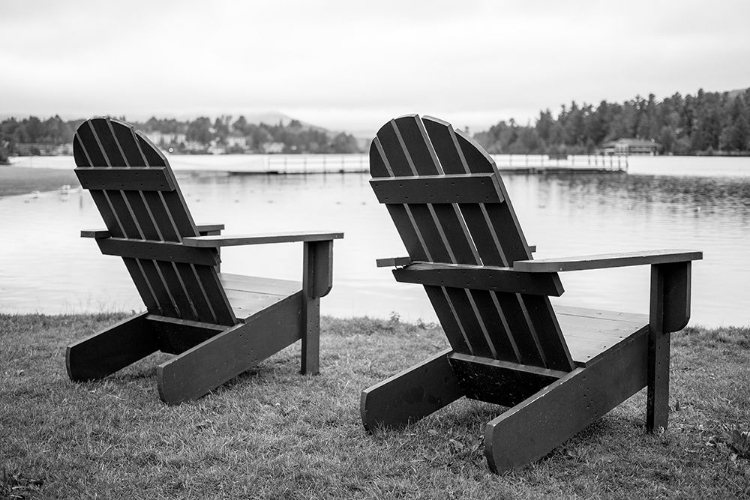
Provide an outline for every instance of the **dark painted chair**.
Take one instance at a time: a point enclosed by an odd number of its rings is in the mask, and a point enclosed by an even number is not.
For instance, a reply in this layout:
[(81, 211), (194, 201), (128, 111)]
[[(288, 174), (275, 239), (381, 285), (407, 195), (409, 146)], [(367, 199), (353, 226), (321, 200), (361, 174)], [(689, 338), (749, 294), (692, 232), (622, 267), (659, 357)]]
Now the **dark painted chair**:
[[(101, 379), (156, 351), (178, 354), (157, 369), (159, 395), (165, 403), (174, 404), (202, 396), (266, 358), (300, 339), (302, 343), (301, 373), (317, 373), (319, 369), (319, 330), (320, 300), (332, 287), (332, 240), (344, 237), (342, 233), (317, 231), (301, 233), (221, 236), (222, 224), (198, 225), (194, 223), (167, 159), (145, 136), (124, 122), (107, 118), (94, 118), (83, 123), (77, 131), (74, 140), (75, 171), (83, 187), (89, 190), (103, 218), (107, 229), (82, 231), (82, 236), (94, 238), (103, 254), (121, 256), (147, 310), (68, 347), (66, 357), (68, 376), (75, 381)], [(303, 282), (233, 275), (219, 272), (219, 247), (303, 241)]]
[[(429, 117), (403, 116), (382, 126), (370, 148), (371, 185), (380, 202), (386, 205), (410, 256), (379, 261), (378, 265), (397, 266), (393, 273), (397, 281), (422, 284), (452, 347), (362, 392), (360, 413), (367, 431), (383, 426), (397, 428), (420, 419), (463, 396), (510, 407), (486, 425), (484, 451), (491, 469), (498, 473), (537, 460), (644, 387), (648, 387), (646, 427), (650, 430), (667, 425), (670, 333), (682, 329), (689, 321), (691, 261), (703, 258), (701, 252), (670, 250), (534, 261), (495, 163), (480, 146), (445, 122)], [(549, 298), (564, 293), (558, 272), (634, 265), (651, 264), (650, 315), (551, 306)]]

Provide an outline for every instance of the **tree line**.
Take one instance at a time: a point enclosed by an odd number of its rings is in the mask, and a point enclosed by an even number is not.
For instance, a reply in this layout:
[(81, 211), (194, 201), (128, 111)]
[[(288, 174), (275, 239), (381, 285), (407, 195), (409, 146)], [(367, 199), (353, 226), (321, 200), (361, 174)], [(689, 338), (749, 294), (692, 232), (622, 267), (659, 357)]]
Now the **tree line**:
[(574, 100), (569, 106), (563, 105), (555, 118), (549, 109), (541, 111), (534, 125), (519, 125), (512, 119), (507, 122), (501, 121), (486, 131), (475, 134), (474, 138), (492, 154), (547, 154), (551, 153), (586, 154), (594, 153), (608, 142), (623, 138), (631, 138), (653, 141), (660, 144), (660, 154), (689, 155), (716, 154), (750, 154), (750, 89), (731, 92), (706, 92), (699, 90), (695, 96), (677, 93), (659, 102), (652, 93), (645, 99), (639, 96), (622, 104), (603, 101), (596, 107), (590, 104), (578, 105)]
[[(306, 125), (295, 119), (285, 124), (250, 123), (242, 116), (233, 121), (231, 116), (222, 116), (212, 120), (204, 116), (193, 120), (160, 119), (153, 117), (145, 122), (133, 122), (134, 127), (152, 137), (159, 146), (176, 153), (264, 153), (268, 152), (285, 153), (361, 153), (356, 137), (345, 133), (333, 133), (322, 128)], [(51, 154), (70, 154), (75, 131), (84, 119), (64, 120), (57, 115), (44, 120), (34, 116), (22, 119), (10, 118), (0, 121), (0, 161), (7, 161), (8, 156)]]
[[(676, 93), (658, 102), (652, 93), (645, 99), (639, 96), (620, 104), (603, 101), (596, 107), (590, 104), (578, 105), (574, 100), (569, 106), (563, 105), (556, 117), (549, 109), (540, 112), (534, 125), (519, 125), (513, 120), (499, 122), (488, 130), (474, 134), (474, 138), (492, 154), (575, 154), (594, 153), (608, 142), (623, 138), (635, 138), (659, 143), (661, 154), (688, 155), (713, 154), (750, 154), (750, 89), (730, 92), (706, 92), (699, 90), (695, 96)], [(160, 147), (179, 153), (359, 153), (362, 148), (351, 134), (332, 132), (293, 120), (285, 124), (250, 123), (242, 116), (236, 119), (226, 115), (215, 118), (201, 117), (194, 120), (159, 119), (155, 117), (133, 125), (153, 137)], [(7, 162), (8, 156), (42, 154), (70, 154), (74, 132), (83, 120), (63, 120), (58, 115), (45, 120), (32, 116), (24, 119), (9, 118), (0, 122), (0, 162)]]

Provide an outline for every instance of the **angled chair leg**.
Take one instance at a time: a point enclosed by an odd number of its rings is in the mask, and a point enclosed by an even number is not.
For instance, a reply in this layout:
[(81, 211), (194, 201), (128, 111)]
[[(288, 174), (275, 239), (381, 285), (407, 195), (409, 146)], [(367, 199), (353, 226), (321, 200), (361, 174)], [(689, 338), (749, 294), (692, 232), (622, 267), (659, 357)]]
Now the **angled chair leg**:
[(661, 428), (666, 429), (668, 424), (669, 404), (669, 377), (670, 355), (670, 333), (651, 332), (649, 337), (648, 370), (647, 411), (646, 426), (648, 431), (652, 432)]
[(164, 363), (157, 368), (158, 387), (160, 398), (168, 404), (177, 404), (185, 401), (199, 398), (301, 338), (301, 292), (270, 306), (247, 320), (207, 340), (169, 361)]
[(494, 472), (499, 473), (525, 465), (542, 457), (644, 387), (647, 382), (647, 366), (648, 334), (644, 331), (622, 344), (609, 355), (584, 368), (578, 368), (488, 423), (485, 432), (485, 453), (490, 469)]
[(363, 391), (361, 397), (360, 411), (363, 424), (367, 431), (371, 431), (378, 426), (399, 428), (418, 420), (432, 413), (458, 399), (464, 395), (447, 357), (453, 351), (449, 349), (438, 354), (429, 359)]
[(305, 242), (303, 250), (303, 291), (302, 314), (302, 347), (301, 374), (319, 374), (320, 328), (320, 298), (328, 294), (332, 288), (333, 250), (333, 240), (325, 241)]
[(320, 298), (303, 298), (302, 313), (301, 369), (301, 374), (319, 374), (320, 333)]
[(68, 374), (71, 380), (82, 381), (100, 379), (113, 373), (159, 350), (158, 341), (146, 319), (147, 312), (120, 322), (106, 329), (67, 347), (66, 354), (66, 364)]

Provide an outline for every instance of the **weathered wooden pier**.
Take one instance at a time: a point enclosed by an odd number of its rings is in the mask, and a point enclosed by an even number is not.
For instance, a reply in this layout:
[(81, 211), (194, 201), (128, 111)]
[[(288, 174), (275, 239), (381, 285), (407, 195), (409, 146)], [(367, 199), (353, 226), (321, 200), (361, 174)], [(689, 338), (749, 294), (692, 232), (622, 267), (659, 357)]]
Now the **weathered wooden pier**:
[[(236, 164), (226, 170), (233, 175), (262, 174), (271, 175), (329, 173), (365, 173), (369, 171), (369, 157), (365, 154), (331, 155), (280, 155), (249, 155), (247, 163)], [(545, 155), (491, 155), (500, 170), (510, 173), (543, 174), (552, 173), (605, 173), (628, 172), (628, 156), (583, 155), (559, 157), (552, 157)]]

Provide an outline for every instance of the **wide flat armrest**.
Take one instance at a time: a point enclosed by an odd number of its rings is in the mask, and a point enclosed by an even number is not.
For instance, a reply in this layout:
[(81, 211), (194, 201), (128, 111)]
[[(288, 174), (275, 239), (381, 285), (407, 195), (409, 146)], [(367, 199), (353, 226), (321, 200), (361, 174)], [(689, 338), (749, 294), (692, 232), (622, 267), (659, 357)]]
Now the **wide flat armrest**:
[(210, 232), (221, 231), (225, 229), (225, 225), (220, 223), (201, 223), (196, 225), (196, 230), (200, 233), (206, 233)]
[(666, 264), (699, 260), (703, 259), (703, 253), (699, 251), (666, 249), (668, 250), (657, 250), (595, 255), (571, 257), (556, 259), (545, 259), (516, 261), (513, 265), (513, 270), (522, 272), (535, 273), (543, 273), (598, 269), (643, 265)]
[(99, 239), (109, 238), (111, 235), (107, 229), (86, 229), (81, 231), (81, 237)]
[(396, 257), (376, 259), (376, 267), (399, 267), (408, 265), (413, 262), (411, 258), (407, 256), (402, 257)]
[(268, 233), (249, 235), (223, 235), (192, 237), (183, 238), (183, 245), (194, 247), (213, 248), (231, 246), (264, 244), (272, 243), (305, 242), (325, 241), (343, 238), (343, 233), (339, 232), (323, 231), (309, 231), (307, 232)]

